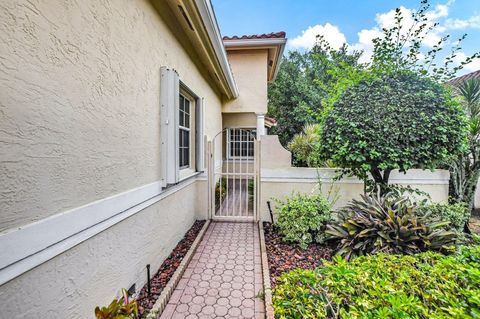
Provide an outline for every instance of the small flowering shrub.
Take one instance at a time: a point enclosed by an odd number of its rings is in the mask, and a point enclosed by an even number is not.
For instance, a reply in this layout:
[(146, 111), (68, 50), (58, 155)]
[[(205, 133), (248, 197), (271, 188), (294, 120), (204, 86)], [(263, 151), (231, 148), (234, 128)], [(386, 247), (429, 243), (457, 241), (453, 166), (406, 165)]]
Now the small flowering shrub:
[(311, 318), (381, 318), (398, 319), (402, 318), (437, 319), (451, 318), (456, 319), (480, 318), (480, 245), (470, 247), (461, 247), (456, 255), (445, 256), (437, 253), (429, 252), (412, 256), (380, 254), (360, 257), (348, 261), (338, 256), (331, 262), (325, 261), (324, 266), (316, 270), (297, 269), (284, 274), (278, 279), (278, 283), (273, 292), (273, 302), (276, 319), (290, 318), (294, 319)]
[(284, 241), (298, 244), (304, 250), (312, 241), (323, 242), (325, 226), (332, 219), (331, 212), (331, 202), (321, 194), (306, 194), (296, 193), (282, 201), (277, 201), (279, 210), (278, 217), (276, 224)]

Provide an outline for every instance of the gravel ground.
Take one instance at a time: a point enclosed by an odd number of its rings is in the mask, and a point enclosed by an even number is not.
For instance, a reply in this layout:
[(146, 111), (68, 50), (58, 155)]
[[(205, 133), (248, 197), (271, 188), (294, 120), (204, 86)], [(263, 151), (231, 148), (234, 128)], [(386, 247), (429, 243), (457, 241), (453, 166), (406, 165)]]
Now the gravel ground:
[(147, 284), (143, 287), (137, 299), (139, 311), (139, 317), (141, 317), (146, 311), (151, 309), (170, 279), (190, 248), (206, 221), (196, 221), (192, 227), (187, 232), (182, 240), (177, 245), (167, 259), (162, 264), (160, 268), (155, 275), (152, 276), (151, 281), (151, 295), (149, 296), (147, 292)]

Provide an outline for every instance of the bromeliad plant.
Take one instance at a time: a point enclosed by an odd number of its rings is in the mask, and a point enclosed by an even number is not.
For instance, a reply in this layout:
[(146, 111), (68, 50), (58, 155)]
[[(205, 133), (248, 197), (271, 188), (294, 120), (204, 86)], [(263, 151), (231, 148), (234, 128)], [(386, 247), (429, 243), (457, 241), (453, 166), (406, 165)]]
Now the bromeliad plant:
[(337, 254), (349, 259), (354, 256), (372, 254), (381, 252), (395, 254), (413, 254), (429, 250), (445, 252), (455, 243), (456, 233), (444, 229), (450, 222), (438, 220), (432, 221), (427, 216), (419, 217), (415, 215), (416, 206), (406, 197), (398, 197), (387, 194), (383, 197), (369, 196), (362, 196), (363, 201), (355, 200), (338, 214), (338, 220), (327, 226), (326, 233), (329, 240), (338, 242)]
[(119, 299), (115, 299), (111, 302), (109, 306), (101, 308), (97, 306), (95, 309), (95, 315), (97, 319), (129, 319), (138, 317), (138, 309), (136, 300), (129, 301), (128, 293), (126, 289), (122, 289), (123, 296)]

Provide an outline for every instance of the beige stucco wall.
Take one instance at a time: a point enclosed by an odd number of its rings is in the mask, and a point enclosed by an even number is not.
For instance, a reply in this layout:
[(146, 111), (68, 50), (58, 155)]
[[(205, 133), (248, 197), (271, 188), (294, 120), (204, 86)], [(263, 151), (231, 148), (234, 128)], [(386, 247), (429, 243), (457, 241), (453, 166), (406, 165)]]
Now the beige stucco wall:
[(15, 319), (36, 319), (40, 318), (59, 319), (77, 319), (94, 318), (93, 309), (98, 305), (108, 305), (121, 288), (127, 288), (135, 282), (139, 290), (146, 282), (146, 265), (150, 263), (153, 275), (197, 217), (205, 216), (196, 207), (196, 183), (192, 183), (166, 198), (108, 229), (47, 262), (33, 269), (0, 287), (0, 298), (2, 302), (0, 317)]
[[(358, 199), (364, 192), (363, 182), (353, 177), (345, 177), (338, 181), (334, 179), (339, 173), (337, 169), (327, 168), (308, 168), (290, 167), (291, 155), (279, 142), (277, 136), (264, 136), (261, 141), (261, 181), (259, 211), (261, 219), (269, 221), (270, 217), (266, 201), (271, 201), (274, 214), (276, 205), (275, 199), (281, 200), (295, 192), (309, 193), (320, 191), (331, 199), (336, 199), (334, 209), (341, 208), (354, 198)], [(391, 174), (390, 179), (391, 184), (409, 185), (429, 194), (433, 202), (444, 202), (448, 201), (449, 172), (445, 170), (428, 171), (413, 169), (404, 174), (394, 170)]]
[(126, 190), (159, 180), (160, 124), (159, 112), (160, 66), (170, 66), (177, 70), (182, 81), (205, 100), (205, 133), (210, 136), (221, 130), (221, 101), (176, 39), (147, 0), (123, 0), (66, 2), (59, 0), (28, 2), (21, 0), (7, 0), (0, 3), (0, 57), (3, 66), (0, 75), (0, 184), (3, 190), (0, 195), (0, 231), (30, 223)]
[(244, 112), (263, 113), (267, 113), (267, 81), (268, 51), (266, 50), (248, 50), (228, 51), (228, 57), (235, 79), (239, 92), (239, 98), (225, 103), (223, 108), (223, 112), (228, 113)]
[[(120, 0), (67, 2), (59, 0), (29, 2), (21, 0), (7, 0), (0, 3), (0, 58), (2, 65), (0, 76), (0, 186), (0, 236), (51, 217), (62, 217), (64, 212), (158, 181), (160, 177), (160, 66), (169, 66), (177, 70), (181, 81), (205, 101), (205, 134), (210, 138), (222, 129), (221, 99), (159, 16), (148, 0)], [(139, 290), (146, 281), (145, 265), (150, 263), (153, 273), (195, 220), (206, 218), (205, 188), (194, 179), (177, 184), (178, 191), (108, 228), (59, 255), (43, 263), (0, 286), (1, 318), (92, 318), (95, 305), (107, 305), (123, 286), (127, 288), (135, 282)], [(37, 258), (33, 256), (27, 260), (34, 263)], [(221, 164), (221, 151), (217, 159)]]
[(475, 195), (474, 200), (474, 207), (477, 211), (480, 207), (480, 178), (479, 181), (477, 183)]
[(255, 113), (224, 113), (222, 114), (223, 122), (223, 127), (226, 128), (255, 128), (256, 124), (257, 118)]

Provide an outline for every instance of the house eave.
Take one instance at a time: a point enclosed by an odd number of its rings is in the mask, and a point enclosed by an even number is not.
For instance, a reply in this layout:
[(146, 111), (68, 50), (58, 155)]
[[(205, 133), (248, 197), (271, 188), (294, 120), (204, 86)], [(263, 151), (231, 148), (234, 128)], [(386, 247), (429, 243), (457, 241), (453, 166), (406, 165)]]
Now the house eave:
[(213, 9), (209, 0), (198, 0), (194, 1), (182, 0), (150, 0), (157, 11), (163, 19), (177, 39), (185, 49), (194, 63), (198, 66), (200, 71), (205, 75), (207, 80), (211, 86), (217, 89), (219, 94), (229, 99), (234, 99), (238, 97), (238, 91), (222, 40), (216, 18)]
[(239, 94), (227, 56), (218, 24), (211, 4), (209, 0), (200, 0), (195, 2), (197, 5), (207, 33), (214, 49), (214, 52), (219, 64), (228, 88), (227, 96), (230, 98), (237, 98)]
[(268, 82), (273, 82), (278, 74), (280, 64), (286, 44), (287, 40), (286, 38), (266, 38), (262, 39), (233, 39), (223, 40), (223, 43), (227, 51), (232, 50), (249, 50), (268, 49), (268, 58), (269, 66), (271, 62), (271, 67), (269, 67), (268, 76)]

